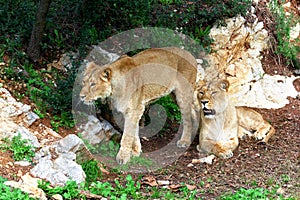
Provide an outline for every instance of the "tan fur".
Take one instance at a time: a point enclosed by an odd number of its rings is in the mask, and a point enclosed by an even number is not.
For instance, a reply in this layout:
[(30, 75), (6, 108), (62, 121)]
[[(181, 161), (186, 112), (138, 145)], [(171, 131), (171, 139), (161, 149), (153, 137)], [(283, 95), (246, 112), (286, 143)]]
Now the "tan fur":
[(261, 115), (252, 109), (244, 107), (236, 107), (231, 103), (227, 94), (229, 83), (227, 80), (217, 80), (208, 82), (204, 81), (199, 82), (196, 89), (197, 98), (201, 107), (200, 115), (201, 120), (199, 140), (199, 144), (196, 148), (200, 151), (203, 150), (207, 152), (212, 153), (222, 158), (229, 158), (233, 156), (233, 152), (238, 145), (238, 138), (242, 138), (246, 135), (253, 137), (256, 139), (266, 143), (275, 132), (274, 128), (267, 122), (263, 119)]
[(89, 63), (84, 75), (83, 83), (83, 87), (80, 94), (82, 100), (88, 104), (99, 98), (108, 98), (119, 112), (123, 113), (125, 121), (124, 126), (124, 130), (121, 142), (121, 146), (116, 159), (121, 164), (127, 163), (132, 156), (139, 156), (141, 152), (141, 146), (138, 131), (139, 129), (138, 124), (148, 103), (172, 92), (176, 94), (176, 99), (181, 111), (183, 122), (183, 134), (177, 144), (178, 147), (185, 147), (191, 144), (192, 124), (192, 116), (193, 90), (196, 78), (197, 70), (197, 64), (195, 59), (191, 54), (184, 50), (173, 47), (168, 48), (159, 48), (146, 50), (132, 57), (124, 56), (112, 63), (103, 67), (99, 67), (93, 63)]

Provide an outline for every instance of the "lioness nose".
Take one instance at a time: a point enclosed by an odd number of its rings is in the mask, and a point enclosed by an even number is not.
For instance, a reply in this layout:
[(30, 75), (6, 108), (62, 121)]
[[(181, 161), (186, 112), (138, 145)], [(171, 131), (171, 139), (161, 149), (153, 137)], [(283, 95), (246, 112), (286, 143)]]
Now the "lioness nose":
[(85, 99), (86, 95), (80, 95), (81, 100)]
[(208, 102), (207, 100), (202, 100), (201, 102), (205, 107), (205, 104), (209, 103)]

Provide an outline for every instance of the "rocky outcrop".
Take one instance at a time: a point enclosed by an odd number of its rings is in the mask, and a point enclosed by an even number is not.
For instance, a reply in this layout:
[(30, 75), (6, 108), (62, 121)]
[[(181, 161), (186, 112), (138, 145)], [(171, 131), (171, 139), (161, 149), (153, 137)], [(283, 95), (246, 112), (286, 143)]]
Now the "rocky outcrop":
[[(73, 134), (67, 136), (63, 138), (51, 129), (41, 124), (37, 125), (38, 123), (39, 117), (32, 111), (30, 106), (16, 101), (6, 89), (0, 87), (0, 140), (6, 138), (11, 139), (15, 136), (20, 135), (22, 139), (26, 139), (37, 151), (34, 160), (35, 166), (30, 171), (31, 175), (35, 177), (47, 180), (53, 185), (64, 185), (69, 180), (74, 180), (78, 183), (85, 181), (85, 174), (80, 165), (76, 163), (77, 154), (80, 155), (82, 160), (90, 160), (92, 158), (81, 139)], [(24, 186), (23, 181), (15, 183), (9, 182), (10, 185), (17, 186), (22, 189)], [(16, 162), (15, 164), (26, 166), (31, 165), (26, 161)], [(35, 128), (32, 126), (36, 123)]]
[(209, 66), (206, 70), (206, 78), (217, 76), (228, 79), (231, 85), (229, 91), (232, 95), (232, 100), (235, 101), (237, 106), (245, 106), (261, 108), (278, 108), (282, 107), (288, 103), (287, 96), (296, 97), (298, 94), (293, 85), (293, 81), (298, 77), (271, 76), (264, 73), (261, 61), (261, 52), (267, 48), (268, 48), (268, 33), (264, 28), (263, 22), (259, 22), (257, 17), (254, 14), (254, 8), (252, 8), (251, 16), (255, 19), (254, 23), (249, 23), (241, 16), (225, 20), (227, 26), (219, 27), (215, 26), (211, 29), (210, 36), (214, 41), (213, 46), (212, 44), (213, 53), (208, 56)]
[(64, 138), (55, 142), (48, 146), (41, 148), (36, 154), (34, 160), (38, 163), (31, 169), (30, 173), (35, 177), (39, 177), (48, 181), (53, 185), (63, 185), (69, 180), (75, 180), (78, 184), (85, 181), (86, 176), (81, 166), (76, 163), (76, 154), (86, 148), (84, 144), (80, 138), (73, 134), (70, 134)]

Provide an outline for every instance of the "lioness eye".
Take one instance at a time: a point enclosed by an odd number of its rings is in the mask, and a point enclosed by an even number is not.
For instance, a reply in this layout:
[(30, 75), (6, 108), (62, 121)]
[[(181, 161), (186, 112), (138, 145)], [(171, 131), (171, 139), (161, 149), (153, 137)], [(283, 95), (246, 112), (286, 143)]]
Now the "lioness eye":
[(203, 95), (205, 93), (203, 92), (199, 92), (200, 95)]
[(213, 94), (211, 95), (214, 95), (218, 93), (215, 91), (211, 93)]
[(96, 85), (95, 83), (91, 83), (90, 86), (92, 87)]

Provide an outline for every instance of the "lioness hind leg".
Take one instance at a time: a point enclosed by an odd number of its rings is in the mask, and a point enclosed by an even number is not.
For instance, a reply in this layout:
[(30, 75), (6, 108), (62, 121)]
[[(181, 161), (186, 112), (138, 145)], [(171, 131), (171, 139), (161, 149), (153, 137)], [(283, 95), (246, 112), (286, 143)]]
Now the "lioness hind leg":
[(267, 143), (271, 136), (273, 136), (275, 132), (275, 130), (268, 122), (264, 121), (256, 131), (253, 135), (253, 136), (256, 140), (260, 140), (262, 142)]
[(192, 141), (192, 133), (193, 129), (192, 116), (192, 109), (193, 93), (187, 89), (179, 88), (178, 87), (175, 91), (176, 99), (177, 99), (177, 103), (180, 109), (181, 113), (182, 120), (183, 126), (183, 131), (182, 135), (180, 139), (177, 143), (177, 147), (183, 148), (186, 147), (190, 146), (190, 145)]
[(265, 120), (263, 118), (260, 113), (257, 112), (252, 109), (243, 107), (237, 107), (239, 123), (239, 137), (246, 134), (262, 142), (267, 143), (271, 136), (274, 135), (275, 131), (271, 124), (270, 124)]

